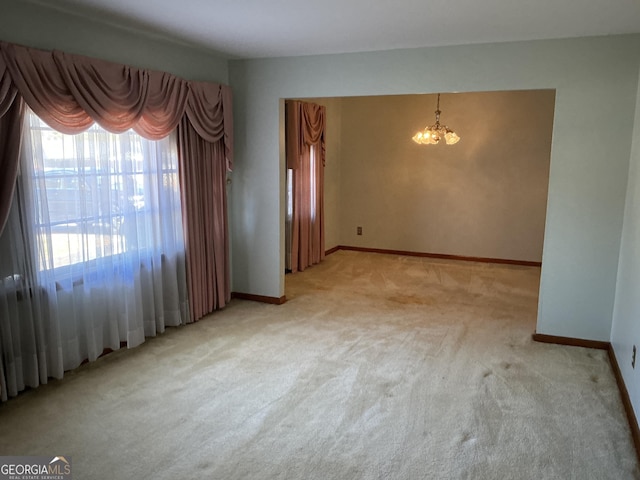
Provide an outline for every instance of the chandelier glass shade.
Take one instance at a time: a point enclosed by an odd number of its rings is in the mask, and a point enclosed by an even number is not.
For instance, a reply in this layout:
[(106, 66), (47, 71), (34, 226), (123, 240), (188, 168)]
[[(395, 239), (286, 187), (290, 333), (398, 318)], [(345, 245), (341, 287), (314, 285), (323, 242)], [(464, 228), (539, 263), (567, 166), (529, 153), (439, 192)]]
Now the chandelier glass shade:
[(445, 125), (440, 125), (440, 116), (441, 112), (439, 106), (440, 98), (440, 94), (437, 95), (437, 110), (435, 111), (436, 123), (416, 133), (412, 138), (415, 143), (424, 145), (437, 144), (444, 138), (446, 144), (451, 145), (456, 144), (461, 138), (451, 129)]

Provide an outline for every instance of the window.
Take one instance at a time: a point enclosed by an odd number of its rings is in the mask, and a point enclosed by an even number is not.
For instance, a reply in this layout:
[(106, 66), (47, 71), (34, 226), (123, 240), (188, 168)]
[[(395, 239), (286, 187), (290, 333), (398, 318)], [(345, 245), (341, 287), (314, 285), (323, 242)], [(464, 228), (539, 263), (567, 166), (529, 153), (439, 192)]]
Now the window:
[(25, 164), (28, 174), (22, 173), (31, 197), (37, 268), (40, 272), (53, 272), (57, 282), (69, 282), (75, 279), (80, 271), (85, 277), (88, 270), (108, 266), (113, 269), (113, 257), (132, 255), (142, 257), (153, 252), (184, 250), (181, 219), (179, 183), (177, 168), (177, 152), (174, 136), (155, 142), (141, 137), (131, 130), (117, 135), (106, 131), (96, 124), (79, 135), (65, 135), (50, 128), (31, 111), (27, 115), (27, 156)]
[(310, 164), (309, 169), (309, 209), (310, 217), (312, 222), (316, 220), (317, 200), (318, 202), (317, 193), (317, 178), (316, 173), (317, 169), (316, 162), (316, 146), (312, 145), (310, 146), (309, 159)]

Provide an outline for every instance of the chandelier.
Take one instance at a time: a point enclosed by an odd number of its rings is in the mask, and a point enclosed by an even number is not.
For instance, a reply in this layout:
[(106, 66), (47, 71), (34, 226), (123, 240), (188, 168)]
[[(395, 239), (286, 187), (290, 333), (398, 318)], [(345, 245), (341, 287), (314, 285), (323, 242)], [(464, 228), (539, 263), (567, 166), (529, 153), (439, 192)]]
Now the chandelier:
[(436, 120), (435, 124), (427, 127), (423, 130), (416, 133), (411, 139), (418, 144), (438, 144), (441, 138), (444, 138), (447, 145), (452, 145), (457, 143), (461, 138), (452, 130), (448, 127), (440, 124), (440, 116), (441, 112), (439, 107), (440, 99), (440, 95), (438, 92), (437, 99), (437, 108), (435, 112), (435, 116)]

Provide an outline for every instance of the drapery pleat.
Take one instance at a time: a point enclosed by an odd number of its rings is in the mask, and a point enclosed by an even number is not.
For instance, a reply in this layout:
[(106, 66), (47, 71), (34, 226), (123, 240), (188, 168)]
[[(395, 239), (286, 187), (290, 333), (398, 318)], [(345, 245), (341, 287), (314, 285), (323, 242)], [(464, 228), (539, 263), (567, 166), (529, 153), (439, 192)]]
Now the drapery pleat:
[[(149, 83), (149, 72), (123, 65), (115, 65), (111, 63), (79, 56), (74, 56), (55, 51), (52, 54), (59, 73), (61, 77), (79, 108), (106, 130), (115, 133), (121, 133), (133, 127), (145, 112)], [(48, 95), (50, 92), (33, 92), (39, 95)], [(167, 133), (172, 129), (167, 125)]]
[(326, 119), (326, 111), (325, 107), (314, 103), (295, 101), (286, 101), (286, 152), (287, 168), (294, 169), (298, 168), (303, 154), (306, 147), (313, 145), (319, 145), (324, 151), (324, 134)]
[(229, 245), (227, 232), (226, 197), (226, 168), (224, 163), (225, 153), (223, 140), (213, 143), (205, 141), (196, 131), (190, 122), (183, 119), (178, 129), (178, 139), (183, 215), (186, 219), (185, 240), (187, 259), (187, 278), (191, 318), (194, 322), (216, 309), (224, 307), (230, 299), (230, 278), (228, 256)]
[(11, 78), (19, 93), (31, 109), (50, 126), (63, 133), (70, 134), (78, 133), (90, 127), (93, 122), (91, 118), (80, 106), (71, 93), (58, 69), (53, 53), (5, 43), (0, 43), (0, 50)]
[[(141, 116), (134, 128), (137, 133), (144, 137), (155, 140), (165, 137), (167, 128), (175, 129), (184, 115), (190, 85), (187, 81), (166, 73), (158, 72), (150, 72), (149, 81), (149, 88), (145, 110), (145, 114)], [(215, 89), (213, 85), (209, 84), (209, 88)]]
[(311, 265), (316, 264), (324, 259), (324, 184), (326, 108), (310, 102), (287, 101), (285, 105), (286, 156), (287, 168), (292, 169), (292, 216), (290, 220), (291, 250), (290, 268), (292, 272), (301, 271)]
[(224, 144), (227, 167), (229, 171), (233, 171), (233, 151), (234, 139), (233, 116), (232, 93), (231, 87), (225, 85), (221, 86), (223, 110), (224, 134)]
[(23, 108), (24, 104), (12, 80), (2, 57), (0, 55), (0, 170), (1, 174), (0, 179), (0, 233), (2, 232), (10, 211), (18, 168), (21, 140)]
[[(108, 131), (118, 134), (132, 128), (141, 136), (155, 141), (179, 129), (180, 171), (183, 188), (195, 188), (193, 194), (182, 192), (185, 211), (202, 209), (201, 215), (183, 217), (185, 232), (203, 232), (198, 241), (190, 239), (187, 233), (185, 240), (194, 254), (189, 255), (187, 270), (190, 274), (189, 294), (202, 308), (192, 308), (191, 317), (197, 319), (229, 302), (230, 292), (225, 183), (226, 170), (233, 167), (233, 122), (231, 89), (224, 85), (188, 81), (167, 73), (142, 69), (56, 51), (45, 51), (0, 41), (0, 235), (4, 229), (13, 201), (20, 154), (23, 111), (26, 103), (47, 125), (65, 134), (78, 134), (88, 129), (95, 122)], [(5, 363), (10, 361), (7, 352), (0, 352), (0, 356)], [(185, 171), (196, 181), (190, 182), (183, 179)], [(208, 258), (202, 266), (200, 252)], [(5, 385), (0, 385), (0, 392), (6, 393)], [(0, 336), (12, 334), (5, 329)], [(204, 202), (193, 206), (190, 202)], [(0, 380), (5, 380), (0, 370)], [(34, 292), (39, 291), (34, 283)]]

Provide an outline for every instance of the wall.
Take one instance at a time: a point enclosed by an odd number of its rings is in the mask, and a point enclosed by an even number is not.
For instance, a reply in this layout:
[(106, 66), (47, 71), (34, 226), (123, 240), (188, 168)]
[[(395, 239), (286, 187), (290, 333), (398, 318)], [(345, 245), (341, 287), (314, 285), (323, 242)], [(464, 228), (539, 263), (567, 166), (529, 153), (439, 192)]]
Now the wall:
[[(342, 141), (341, 159), (343, 186), (341, 193), (341, 241), (344, 245), (395, 250), (541, 262), (545, 219), (555, 91), (551, 90), (445, 94), (441, 96), (442, 123), (453, 128), (463, 139), (454, 146), (440, 145), (420, 146), (409, 140), (414, 133), (435, 121), (436, 95), (410, 95), (349, 97), (342, 100)], [(356, 226), (363, 226), (363, 236), (356, 235)]]
[(275, 297), (284, 296), (284, 163), (280, 153), (280, 99), (291, 98), (431, 93), (441, 91), (476, 91), (556, 89), (556, 98), (537, 331), (541, 333), (605, 341), (610, 339), (613, 306), (637, 86), (640, 50), (640, 35), (413, 49), (353, 54), (229, 61), (229, 79), (235, 92), (236, 162), (236, 187), (231, 196), (233, 256), (233, 290)]
[(640, 418), (640, 353), (639, 351), (635, 370), (631, 365), (633, 344), (640, 348), (640, 90), (639, 88), (636, 103), (633, 142), (626, 200), (616, 292), (611, 340), (618, 363), (632, 402), (637, 417)]
[(228, 84), (228, 69), (227, 60), (203, 50), (199, 50), (187, 45), (179, 44), (156, 36), (142, 35), (135, 32), (102, 24), (77, 16), (62, 13), (56, 10), (22, 0), (2, 0), (0, 11), (0, 40), (37, 48), (49, 50), (55, 49), (134, 66), (168, 72), (190, 80), (208, 81)]

